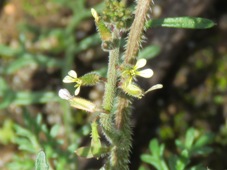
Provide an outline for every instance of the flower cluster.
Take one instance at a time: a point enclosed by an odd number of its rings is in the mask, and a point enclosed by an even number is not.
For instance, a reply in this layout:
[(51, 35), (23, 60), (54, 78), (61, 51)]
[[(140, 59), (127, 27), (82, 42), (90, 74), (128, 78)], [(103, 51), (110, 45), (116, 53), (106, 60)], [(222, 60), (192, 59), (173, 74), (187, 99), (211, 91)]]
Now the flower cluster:
[(146, 69), (140, 70), (141, 68), (145, 66), (147, 62), (146, 59), (139, 59), (134, 66), (132, 66), (126, 67), (122, 73), (122, 82), (120, 86), (121, 89), (127, 94), (137, 98), (142, 98), (143, 95), (153, 90), (157, 89), (162, 88), (162, 85), (160, 84), (155, 85), (150, 88), (145, 92), (137, 85), (136, 84), (136, 83), (132, 81), (137, 79), (135, 78), (138, 76), (146, 78), (151, 78), (153, 75), (153, 71), (150, 69)]
[(71, 105), (72, 106), (78, 109), (84, 110), (90, 112), (95, 112), (100, 109), (97, 109), (96, 105), (89, 101), (85, 99), (77, 97), (74, 97), (79, 94), (81, 86), (84, 85), (93, 85), (99, 82), (100, 77), (99, 76), (99, 75), (93, 72), (83, 75), (85, 76), (79, 77), (78, 77), (76, 72), (74, 70), (70, 70), (68, 73), (68, 75), (64, 77), (63, 82), (66, 83), (76, 83), (76, 85), (74, 87), (76, 88), (74, 93), (75, 95), (75, 96), (71, 96), (71, 95), (67, 89), (60, 89), (59, 92), (59, 97), (61, 98), (69, 101)]
[(149, 78), (153, 76), (153, 71), (150, 69), (138, 70), (141, 68), (145, 66), (147, 62), (146, 59), (140, 59), (136, 62), (135, 66), (131, 67), (125, 69), (122, 74), (123, 78), (126, 77), (128, 78), (129, 83), (131, 83), (133, 79), (137, 78), (135, 77), (138, 76), (146, 78)]
[(77, 84), (73, 87), (76, 87), (76, 89), (74, 93), (76, 95), (78, 95), (80, 91), (80, 88), (82, 84), (82, 80), (81, 79), (77, 77), (77, 73), (73, 70), (71, 70), (67, 73), (69, 74), (65, 77), (64, 76), (63, 82), (66, 83), (75, 83)]

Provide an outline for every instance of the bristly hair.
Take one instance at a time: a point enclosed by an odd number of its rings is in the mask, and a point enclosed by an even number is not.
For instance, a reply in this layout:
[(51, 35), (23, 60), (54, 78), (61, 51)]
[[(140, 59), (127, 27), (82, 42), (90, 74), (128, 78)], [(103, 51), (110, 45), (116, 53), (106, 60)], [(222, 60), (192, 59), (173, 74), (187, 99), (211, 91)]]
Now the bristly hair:
[(138, 0), (137, 2), (137, 6), (135, 10), (135, 18), (131, 26), (130, 31), (127, 38), (127, 43), (124, 56), (125, 60), (125, 63), (128, 63), (133, 64), (135, 61), (135, 57), (136, 57), (141, 46), (141, 44), (145, 39), (143, 38), (143, 34), (145, 30), (145, 26), (144, 26), (148, 18), (148, 12), (150, 11), (153, 0)]

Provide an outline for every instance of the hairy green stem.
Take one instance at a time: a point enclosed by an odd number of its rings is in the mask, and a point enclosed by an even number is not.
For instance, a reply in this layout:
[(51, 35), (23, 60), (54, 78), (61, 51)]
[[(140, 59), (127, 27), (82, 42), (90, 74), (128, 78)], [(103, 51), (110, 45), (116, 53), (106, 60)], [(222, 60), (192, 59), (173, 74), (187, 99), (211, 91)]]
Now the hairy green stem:
[[(130, 116), (131, 114), (131, 105), (132, 99), (125, 95), (119, 93), (116, 99), (116, 106), (114, 107), (115, 123), (117, 129), (119, 133), (117, 133), (113, 140), (109, 163), (107, 167), (111, 170), (127, 170), (129, 169), (128, 165), (131, 146), (131, 141), (132, 137), (131, 136), (132, 132)], [(128, 38), (126, 49), (124, 57), (124, 64), (133, 64), (134, 61), (139, 50), (146, 19), (148, 11), (151, 5), (151, 0), (138, 0), (136, 9), (135, 14), (135, 18), (132, 25), (129, 33)]]
[(112, 170), (117, 169), (126, 170), (130, 169), (128, 167), (130, 152), (132, 138), (131, 117), (131, 108), (130, 104), (131, 102), (125, 94), (121, 93), (117, 96), (116, 104), (114, 109), (115, 113), (115, 123), (117, 130), (118, 128), (118, 133), (115, 137), (113, 145), (114, 145), (111, 151), (110, 158), (110, 163)]
[(132, 64), (133, 63), (135, 59), (137, 54), (140, 47), (142, 36), (145, 26), (145, 24), (148, 12), (151, 6), (152, 0), (138, 0), (135, 13), (135, 18), (131, 26), (130, 32), (129, 32), (127, 44), (125, 54), (125, 60), (124, 62), (128, 64)]
[(111, 110), (113, 105), (113, 101), (115, 97), (116, 90), (117, 74), (116, 66), (119, 58), (119, 47), (116, 47), (116, 48), (110, 51), (109, 54), (108, 72), (107, 73), (107, 82), (105, 86), (105, 91), (103, 103), (103, 108), (108, 111), (110, 111)]
[(103, 132), (108, 141), (112, 144), (112, 140), (115, 133), (114, 129), (113, 116), (114, 116), (111, 112), (116, 94), (117, 78), (117, 71), (116, 67), (118, 63), (119, 57), (119, 51), (120, 47), (119, 40), (118, 34), (119, 36), (118, 30), (115, 30), (112, 34), (113, 44), (115, 41), (114, 48), (115, 49), (110, 50), (109, 53), (109, 59), (107, 75), (107, 81), (105, 85), (105, 91), (103, 101), (103, 109), (109, 114), (104, 113), (100, 115), (100, 124), (102, 127)]

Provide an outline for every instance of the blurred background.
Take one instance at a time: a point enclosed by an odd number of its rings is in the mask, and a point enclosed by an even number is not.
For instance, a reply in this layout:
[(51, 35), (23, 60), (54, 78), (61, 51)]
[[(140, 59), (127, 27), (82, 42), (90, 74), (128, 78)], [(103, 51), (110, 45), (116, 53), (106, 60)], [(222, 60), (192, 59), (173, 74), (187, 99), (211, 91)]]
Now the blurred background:
[[(0, 5), (0, 152), (0, 169), (7, 170), (29, 170), (34, 168), (34, 161), (37, 154), (40, 150), (45, 150), (51, 168), (60, 170), (67, 169), (94, 169), (100, 167), (103, 160), (78, 158), (74, 152), (78, 147), (90, 144), (90, 115), (84, 112), (69, 107), (68, 103), (58, 98), (58, 89), (65, 87), (73, 93), (73, 86), (63, 84), (62, 80), (69, 70), (76, 70), (79, 76), (96, 69), (101, 75), (105, 76), (108, 54), (99, 47), (101, 42), (97, 33), (93, 19), (90, 12), (90, 8), (94, 8), (101, 14), (105, 3), (101, 0), (1, 0)], [(214, 134), (214, 140), (212, 144), (213, 152), (205, 157), (196, 157), (191, 163), (199, 162), (213, 170), (226, 169), (227, 165), (226, 157), (227, 149), (227, 0), (155, 0), (155, 4), (152, 8), (151, 18), (175, 17), (180, 16), (195, 16), (209, 18), (218, 24), (209, 30), (196, 30), (161, 28), (149, 29), (146, 33), (147, 40), (143, 45), (144, 49), (140, 54), (150, 59), (147, 66), (154, 70), (154, 76), (149, 80), (139, 80), (140, 84), (145, 90), (156, 83), (162, 83), (164, 88), (148, 94), (141, 100), (137, 100), (133, 103), (134, 108), (132, 117), (134, 133), (130, 167), (131, 170), (137, 170), (141, 164), (140, 155), (147, 151), (149, 140), (156, 138), (166, 145), (166, 154), (177, 151), (174, 144), (175, 139), (181, 139), (188, 128), (193, 127), (203, 132), (209, 132)], [(98, 104), (102, 103), (103, 85), (99, 83), (96, 87), (82, 88), (80, 96), (84, 98), (88, 98)], [(134, 1), (127, 0), (127, 4), (133, 8)]]

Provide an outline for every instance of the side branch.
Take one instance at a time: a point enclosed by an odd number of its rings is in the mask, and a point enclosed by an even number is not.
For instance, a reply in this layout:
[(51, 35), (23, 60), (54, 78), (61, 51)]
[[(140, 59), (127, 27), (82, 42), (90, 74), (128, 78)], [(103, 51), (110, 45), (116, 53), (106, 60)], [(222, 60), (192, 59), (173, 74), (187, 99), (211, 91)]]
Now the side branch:
[(150, 0), (138, 0), (136, 9), (135, 14), (135, 18), (131, 27), (131, 29), (129, 33), (128, 38), (125, 54), (125, 63), (132, 63), (136, 56), (138, 52), (140, 45), (145, 23), (148, 11), (149, 11), (152, 1)]

